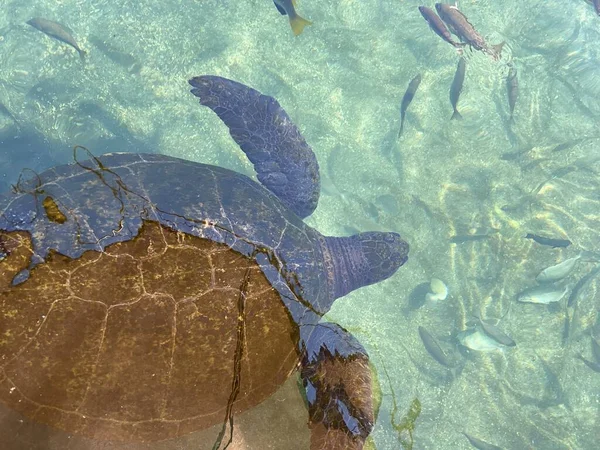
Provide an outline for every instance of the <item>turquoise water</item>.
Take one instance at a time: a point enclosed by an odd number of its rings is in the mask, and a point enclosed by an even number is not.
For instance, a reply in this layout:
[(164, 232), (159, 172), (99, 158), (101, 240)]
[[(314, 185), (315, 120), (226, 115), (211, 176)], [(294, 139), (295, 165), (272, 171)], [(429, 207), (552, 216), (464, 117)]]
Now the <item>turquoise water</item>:
[[(72, 160), (72, 145), (86, 145), (95, 155), (110, 151), (152, 151), (221, 166), (252, 175), (252, 168), (215, 115), (189, 95), (188, 78), (209, 73), (235, 79), (278, 99), (316, 153), (324, 182), (319, 207), (307, 222), (325, 234), (344, 235), (367, 230), (399, 231), (411, 245), (410, 261), (391, 279), (338, 300), (328, 317), (353, 332), (368, 349), (380, 378), (383, 400), (373, 437), (378, 450), (403, 448), (391, 420), (392, 388), (402, 417), (416, 396), (423, 406), (413, 434), (415, 449), (470, 449), (462, 431), (508, 449), (593, 449), (600, 435), (600, 377), (575, 356), (581, 354), (591, 360), (590, 335), (598, 322), (600, 278), (592, 279), (578, 291), (574, 305), (566, 309), (566, 298), (552, 306), (516, 303), (516, 294), (535, 284), (535, 276), (546, 267), (578, 254), (581, 250), (600, 251), (600, 162), (598, 120), (600, 116), (600, 19), (585, 1), (461, 1), (459, 7), (490, 43), (507, 41), (500, 62), (478, 52), (466, 51), (467, 71), (459, 108), (465, 120), (452, 122), (448, 93), (458, 58), (456, 51), (430, 30), (417, 9), (421, 2), (394, 0), (299, 1), (298, 12), (313, 23), (297, 38), (270, 0), (122, 1), (3, 1), (0, 16), (0, 129), (0, 189), (5, 190), (23, 167), (39, 170)], [(517, 342), (517, 347), (491, 352), (459, 350), (456, 335), (475, 323), (473, 313), (500, 320), (500, 327)], [(24, 24), (37, 15), (66, 24), (88, 56), (84, 65), (73, 49)], [(411, 309), (408, 298), (415, 287), (436, 277), (444, 281), (449, 289), (448, 299)], [(460, 363), (454, 372), (441, 366), (425, 350), (416, 328), (425, 326)], [(398, 140), (399, 106), (407, 84), (419, 72), (423, 80), (407, 114), (403, 136)], [(515, 125), (509, 125), (506, 82), (509, 61), (518, 69), (520, 92), (514, 115)], [(523, 238), (528, 232), (568, 239), (574, 244), (565, 249), (553, 249)], [(594, 267), (594, 263), (580, 262), (565, 281), (570, 290)], [(469, 234), (477, 230), (492, 230), (487, 240), (450, 244), (451, 236)], [(566, 316), (573, 318), (565, 336)]]

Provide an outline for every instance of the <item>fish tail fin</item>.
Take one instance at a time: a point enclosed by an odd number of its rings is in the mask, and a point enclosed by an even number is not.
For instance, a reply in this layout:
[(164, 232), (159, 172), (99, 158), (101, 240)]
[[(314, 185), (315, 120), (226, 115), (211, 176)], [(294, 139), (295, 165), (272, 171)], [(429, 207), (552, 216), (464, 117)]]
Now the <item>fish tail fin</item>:
[(77, 49), (78, 52), (80, 57), (81, 61), (85, 61), (86, 55), (87, 57), (87, 52), (81, 49)]
[(400, 128), (397, 137), (400, 138), (403, 132), (404, 126), (404, 117), (402, 117), (401, 120)]
[(312, 22), (305, 19), (298, 15), (294, 16), (296, 17), (290, 18), (290, 24), (293, 31), (296, 36), (300, 35), (303, 31), (304, 27), (312, 24)]
[(515, 123), (514, 115), (511, 112), (509, 119), (509, 123), (510, 125), (514, 125)]
[(461, 114), (455, 109), (452, 116), (451, 115), (451, 120), (462, 120), (463, 118)]

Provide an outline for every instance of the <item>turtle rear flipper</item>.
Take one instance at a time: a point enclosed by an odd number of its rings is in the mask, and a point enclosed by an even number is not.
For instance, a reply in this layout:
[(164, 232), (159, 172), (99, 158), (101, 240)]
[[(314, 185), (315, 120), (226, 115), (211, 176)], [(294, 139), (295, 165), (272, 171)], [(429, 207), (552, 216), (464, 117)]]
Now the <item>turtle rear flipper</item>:
[(192, 78), (188, 83), (195, 88), (190, 91), (200, 99), (200, 103), (212, 109), (221, 119), (229, 129), (231, 135), (253, 164), (260, 182), (301, 218), (309, 216), (317, 206), (320, 189), (319, 167), (315, 155), (285, 111), (273, 97), (267, 96), (249, 87), (225, 78), (207, 75)]
[(305, 351), (301, 368), (301, 376), (307, 399), (309, 412), (309, 425), (311, 429), (311, 450), (361, 450), (373, 427), (374, 417), (371, 372), (369, 365), (369, 358), (363, 346), (348, 332), (336, 324), (323, 323), (312, 327), (306, 327), (311, 335), (304, 341)]

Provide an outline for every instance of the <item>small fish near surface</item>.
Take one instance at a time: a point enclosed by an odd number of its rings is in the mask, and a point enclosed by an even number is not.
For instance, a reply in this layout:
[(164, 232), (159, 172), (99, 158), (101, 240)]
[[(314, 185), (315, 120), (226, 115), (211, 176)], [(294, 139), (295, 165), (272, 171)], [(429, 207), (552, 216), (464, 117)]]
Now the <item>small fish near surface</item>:
[(297, 36), (301, 34), (306, 26), (313, 23), (298, 15), (295, 9), (295, 0), (273, 0), (275, 5), (279, 12), (283, 15), (287, 15), (289, 19), (290, 25), (295, 36)]
[(514, 123), (514, 111), (518, 95), (519, 88), (518, 84), (517, 71), (515, 67), (511, 67), (508, 74), (506, 82), (510, 114), (510, 118), (509, 119), (510, 123)]
[(456, 72), (451, 86), (450, 93), (449, 97), (453, 108), (453, 113), (450, 120), (458, 119), (462, 119), (462, 115), (457, 111), (457, 106), (463, 86), (465, 76), (466, 64), (465, 58), (461, 57), (458, 63)]
[(425, 6), (419, 6), (419, 10), (421, 14), (428, 23), (430, 28), (439, 36), (445, 41), (449, 43), (460, 50), (467, 44), (456, 42), (453, 38), (447, 27), (444, 23), (433, 10)]
[(81, 49), (69, 31), (62, 25), (56, 22), (42, 18), (33, 18), (26, 23), (47, 35), (71, 46), (78, 52), (81, 59), (84, 60), (86, 53), (85, 51)]
[(406, 111), (408, 107), (412, 101), (417, 90), (421, 82), (421, 74), (417, 74), (410, 82), (401, 102), (401, 123), (399, 132), (398, 137), (402, 135), (403, 130)]
[(566, 294), (569, 288), (566, 286), (562, 288), (551, 285), (542, 285), (526, 289), (526, 290), (517, 295), (517, 301), (525, 303), (548, 304), (560, 301)]
[(500, 59), (502, 49), (504, 42), (495, 45), (489, 46), (485, 41), (481, 34), (477, 32), (473, 26), (462, 12), (455, 6), (446, 4), (436, 3), (436, 9), (440, 17), (448, 26), (453, 33), (458, 36), (461, 40), (477, 50), (479, 50), (491, 56), (496, 60)]
[(529, 233), (524, 237), (527, 239), (531, 239), (540, 244), (548, 246), (555, 248), (565, 248), (571, 245), (571, 241), (564, 239), (560, 239), (550, 238)]

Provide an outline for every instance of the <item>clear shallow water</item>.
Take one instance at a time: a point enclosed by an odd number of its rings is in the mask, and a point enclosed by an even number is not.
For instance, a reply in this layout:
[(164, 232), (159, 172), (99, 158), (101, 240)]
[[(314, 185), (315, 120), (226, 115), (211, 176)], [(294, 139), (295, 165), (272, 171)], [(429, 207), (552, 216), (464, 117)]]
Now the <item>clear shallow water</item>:
[[(353, 293), (336, 303), (329, 316), (353, 332), (369, 350), (382, 384), (383, 402), (373, 438), (378, 449), (401, 448), (391, 420), (392, 387), (402, 416), (415, 396), (423, 406), (414, 433), (415, 449), (470, 448), (461, 431), (509, 449), (595, 448), (600, 415), (600, 377), (575, 357), (580, 353), (590, 359), (590, 334), (600, 306), (599, 279), (592, 280), (578, 293), (568, 340), (564, 340), (565, 300), (557, 307), (515, 303), (516, 294), (535, 283), (534, 278), (541, 269), (586, 250), (600, 250), (600, 162), (598, 126), (600, 89), (598, 50), (600, 19), (584, 0), (511, 2), (463, 1), (459, 7), (489, 42), (507, 41), (502, 61), (496, 62), (481, 53), (467, 51), (467, 73), (459, 108), (465, 120), (451, 122), (448, 93), (457, 63), (456, 51), (430, 31), (413, 1), (380, 1), (300, 2), (298, 12), (315, 23), (297, 38), (269, 0), (170, 2), (38, 2), (4, 0), (0, 20), (0, 101), (14, 118), (0, 112), (0, 186), (4, 191), (24, 166), (38, 170), (71, 160), (73, 144), (85, 145), (96, 154), (112, 151), (152, 151), (223, 166), (251, 175), (253, 170), (213, 112), (200, 107), (188, 91), (187, 78), (202, 74), (215, 74), (238, 80), (278, 99), (317, 154), (324, 180), (319, 209), (306, 221), (325, 234), (340, 235), (375, 229), (399, 231), (411, 244), (410, 260), (391, 280)], [(474, 322), (469, 315), (479, 311), (487, 318), (503, 318), (500, 326), (518, 342), (516, 348), (494, 353), (461, 352), (461, 368), (454, 377), (428, 355), (416, 330), (422, 325), (438, 337), (446, 349), (454, 348), (456, 334)], [(83, 66), (73, 49), (48, 38), (24, 23), (36, 15), (66, 23), (89, 58)], [(407, 307), (412, 289), (435, 276), (445, 281), (451, 293), (446, 301), (412, 310)], [(505, 81), (510, 60), (518, 68), (520, 91), (513, 127), (509, 126)], [(409, 109), (402, 138), (397, 140), (400, 102), (410, 79), (419, 71), (424, 79)], [(540, 246), (522, 237), (529, 232), (571, 239), (573, 246), (563, 250)], [(486, 240), (456, 245), (449, 242), (451, 236), (482, 228), (499, 229)], [(580, 263), (566, 282), (572, 286), (594, 267)], [(390, 382), (383, 376), (382, 363), (388, 370)]]

